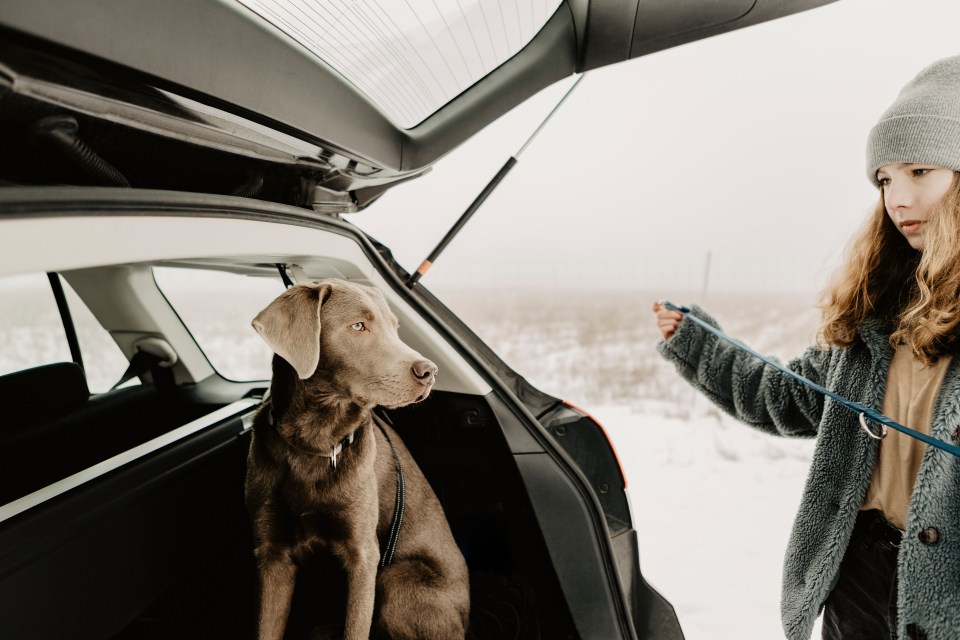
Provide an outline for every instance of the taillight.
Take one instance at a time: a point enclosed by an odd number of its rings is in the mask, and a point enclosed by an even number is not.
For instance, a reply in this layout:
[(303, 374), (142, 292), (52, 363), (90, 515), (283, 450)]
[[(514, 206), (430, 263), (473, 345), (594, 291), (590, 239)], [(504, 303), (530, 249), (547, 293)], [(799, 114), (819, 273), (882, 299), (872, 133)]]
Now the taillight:
[(623, 489), (627, 489), (627, 482), (619, 456), (613, 443), (603, 426), (593, 416), (583, 409), (567, 401), (562, 401), (564, 405), (568, 407), (593, 423), (607, 442), (616, 462), (619, 471)]

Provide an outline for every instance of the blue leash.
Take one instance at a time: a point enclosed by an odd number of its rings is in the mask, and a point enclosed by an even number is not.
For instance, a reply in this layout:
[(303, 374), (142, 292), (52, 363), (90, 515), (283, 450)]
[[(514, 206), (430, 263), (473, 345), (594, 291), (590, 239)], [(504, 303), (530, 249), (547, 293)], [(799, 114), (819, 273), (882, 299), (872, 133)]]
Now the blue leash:
[[(830, 398), (846, 408), (858, 414), (861, 426), (868, 435), (880, 441), (887, 433), (886, 427), (890, 427), (909, 436), (922, 441), (933, 447), (946, 451), (960, 458), (960, 447), (943, 441), (900, 424), (867, 406), (849, 400), (823, 387), (770, 359), (757, 353), (739, 341), (728, 336), (718, 329), (690, 313), (690, 308), (675, 305), (671, 302), (661, 301), (661, 305), (668, 309), (679, 312), (699, 326), (762, 362)], [(867, 420), (884, 425), (879, 434), (873, 431), (867, 424)]]

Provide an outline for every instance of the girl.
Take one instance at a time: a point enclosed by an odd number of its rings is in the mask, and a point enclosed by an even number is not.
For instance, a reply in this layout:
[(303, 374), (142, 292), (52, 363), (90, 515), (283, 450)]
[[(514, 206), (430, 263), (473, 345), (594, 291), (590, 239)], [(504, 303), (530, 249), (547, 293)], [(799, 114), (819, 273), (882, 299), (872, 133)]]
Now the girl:
[[(898, 638), (940, 640), (960, 638), (960, 459), (892, 429), (881, 441), (862, 431), (854, 413), (747, 355), (674, 312), (654, 304), (658, 327), (664, 337), (657, 350), (675, 364), (680, 374), (724, 410), (758, 429), (780, 435), (818, 437), (817, 445), (785, 559), (781, 611), (787, 639), (808, 639), (819, 611), (824, 610), (823, 639), (836, 640)], [(955, 444), (960, 435), (960, 289), (960, 55), (935, 62), (907, 84), (870, 133), (867, 145), (868, 178), (880, 189), (880, 202), (851, 246), (844, 264), (822, 298), (821, 344), (788, 364), (792, 370), (848, 398), (882, 411), (888, 418)], [(704, 310), (694, 307), (692, 313), (714, 324)]]

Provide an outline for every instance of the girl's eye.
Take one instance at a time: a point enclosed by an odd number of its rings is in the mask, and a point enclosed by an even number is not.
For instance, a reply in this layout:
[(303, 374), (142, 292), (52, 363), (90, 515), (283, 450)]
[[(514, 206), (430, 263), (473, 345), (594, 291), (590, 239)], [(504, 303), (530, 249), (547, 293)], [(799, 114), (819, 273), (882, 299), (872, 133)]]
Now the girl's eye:
[(917, 168), (912, 170), (913, 175), (916, 176), (922, 176), (928, 174), (931, 170), (928, 168)]
[(885, 177), (881, 177), (883, 178), (878, 178), (878, 182), (881, 187), (886, 186), (890, 183), (890, 179)]
[(351, 326), (352, 329), (356, 331), (362, 331), (366, 328), (363, 322), (357, 322), (352, 325)]

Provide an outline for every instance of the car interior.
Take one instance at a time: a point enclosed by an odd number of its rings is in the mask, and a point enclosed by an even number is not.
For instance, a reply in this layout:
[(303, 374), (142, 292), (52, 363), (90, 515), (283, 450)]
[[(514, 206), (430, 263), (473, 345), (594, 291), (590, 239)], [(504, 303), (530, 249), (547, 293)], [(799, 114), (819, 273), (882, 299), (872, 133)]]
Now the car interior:
[[(52, 284), (72, 288), (133, 362), (145, 336), (178, 354), (175, 366), (161, 366), (160, 358), (146, 358), (134, 368), (143, 381), (92, 394), (78, 362), (56, 362), (0, 376), (0, 400), (12, 410), (0, 434), (0, 458), (2, 575), (0, 598), (21, 608), (15, 637), (55, 637), (73, 631), (122, 638), (155, 637), (250, 636), (254, 619), (236, 615), (238, 602), (253, 616), (255, 592), (252, 542), (243, 501), (243, 478), (252, 414), (269, 380), (229, 381), (214, 370), (153, 276), (154, 270), (175, 269), (181, 272), (220, 272), (272, 282), (278, 296), (284, 287), (277, 265), (295, 265), (293, 272), (308, 278), (336, 276), (372, 284), (362, 269), (335, 253), (339, 238), (332, 240), (329, 256), (263, 255), (181, 259), (81, 268), (52, 274)], [(511, 430), (503, 404), (419, 316), (391, 295), (391, 303), (400, 319), (402, 339), (437, 362), (443, 372), (428, 402), (382, 413), (401, 435), (436, 492), (472, 571), (472, 638), (520, 638), (565, 637), (574, 631), (572, 620), (504, 431)], [(288, 637), (306, 637), (321, 616), (336, 616), (342, 591), (316, 577), (333, 566), (318, 559), (316, 570), (301, 573)], [(72, 514), (68, 525), (47, 531), (44, 513)], [(69, 574), (85, 576), (85, 585), (63, 583), (64, 565), (78, 569)], [(97, 505), (95, 495), (123, 496)], [(30, 596), (44, 583), (42, 604)], [(63, 612), (55, 618), (42, 614), (51, 609)], [(145, 571), (143, 557), (154, 558)]]

